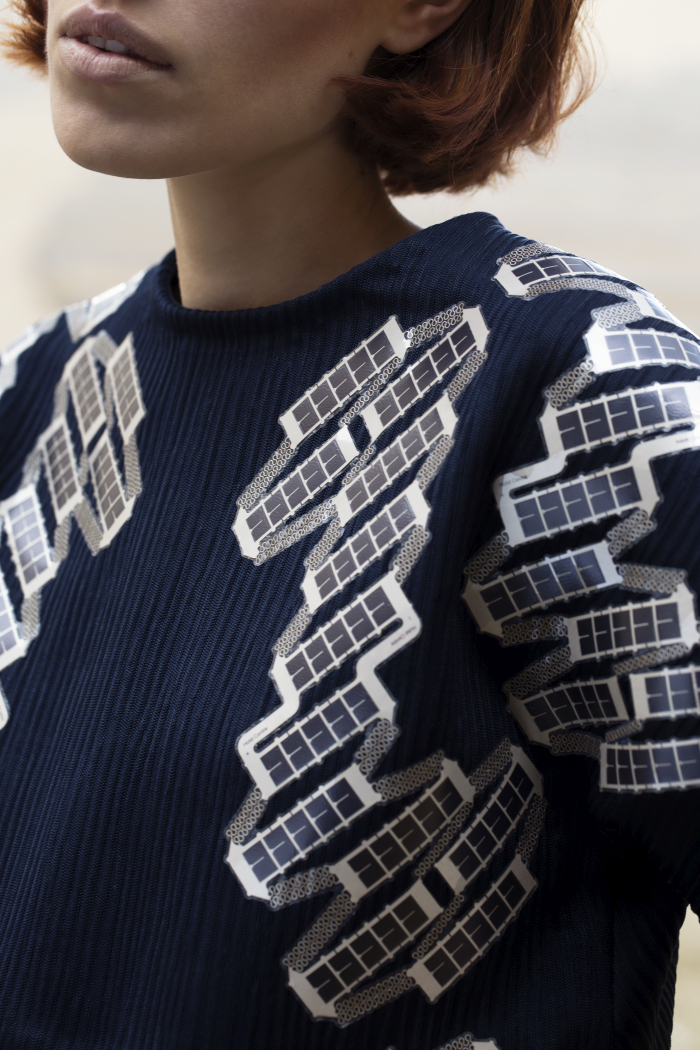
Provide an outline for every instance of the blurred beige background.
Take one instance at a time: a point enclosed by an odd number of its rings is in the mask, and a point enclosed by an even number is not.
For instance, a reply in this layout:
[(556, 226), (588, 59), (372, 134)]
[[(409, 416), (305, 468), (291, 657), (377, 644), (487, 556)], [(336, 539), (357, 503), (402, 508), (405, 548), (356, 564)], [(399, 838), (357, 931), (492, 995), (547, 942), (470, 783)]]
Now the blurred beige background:
[[(465, 211), (490, 210), (516, 231), (593, 258), (650, 288), (671, 310), (700, 332), (700, 112), (700, 64), (696, 58), (700, 33), (700, 3), (695, 0), (596, 0), (591, 13), (604, 54), (604, 76), (599, 90), (562, 132), (558, 150), (549, 158), (524, 159), (514, 179), (467, 197), (445, 195), (399, 202), (405, 213), (423, 226)], [(114, 179), (78, 169), (63, 156), (53, 139), (45, 87), (42, 82), (0, 63), (0, 347), (10, 342), (24, 327), (57, 307), (98, 293), (156, 260), (172, 246), (164, 185)], [(700, 924), (692, 914), (683, 928), (673, 1050), (700, 1050)]]

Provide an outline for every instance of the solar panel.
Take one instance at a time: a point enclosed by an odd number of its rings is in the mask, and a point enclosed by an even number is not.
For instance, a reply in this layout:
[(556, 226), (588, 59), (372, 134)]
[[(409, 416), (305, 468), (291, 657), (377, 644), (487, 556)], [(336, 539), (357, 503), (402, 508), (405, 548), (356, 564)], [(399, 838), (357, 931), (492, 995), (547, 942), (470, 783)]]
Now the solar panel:
[(447, 395), (444, 395), (408, 429), (398, 437), (378, 456), (366, 466), (354, 480), (340, 491), (334, 498), (341, 524), (346, 525), (354, 516), (371, 503), (401, 475), (422, 457), (439, 438), (445, 435), (451, 436), (456, 425), (457, 418)]
[(15, 567), (24, 597), (27, 598), (36, 593), (55, 575), (58, 568), (49, 544), (44, 521), (36, 491), (32, 484), (23, 488), (2, 503), (4, 522)]
[(417, 937), (443, 910), (421, 881), (416, 881), (409, 890), (385, 908), (350, 937), (342, 940), (339, 945), (302, 974), (289, 970), (289, 985), (315, 1017), (335, 1017), (333, 1005), (340, 997), (348, 994)]
[(540, 561), (499, 576), (485, 584), (477, 584), (468, 578), (463, 592), (463, 596), (481, 631), (502, 637), (504, 621), (570, 598), (622, 584), (618, 569), (610, 554), (606, 540), (601, 542), (556, 556), (548, 556)]
[(650, 672), (630, 674), (629, 678), (635, 715), (639, 720), (658, 719), (671, 719), (700, 713), (700, 665), (690, 664), (683, 666), (663, 669)]
[(16, 660), (24, 656), (27, 646), (21, 635), (21, 629), (16, 620), (3, 574), (0, 571), (0, 670), (8, 666)]
[(440, 778), (397, 816), (385, 824), (373, 835), (331, 867), (339, 882), (350, 894), (353, 901), (357, 902), (394, 876), (418, 855), (448, 824), (463, 803), (472, 801), (475, 791), (456, 762), (444, 759)]
[(484, 870), (515, 829), (534, 794), (542, 795), (542, 785), (540, 775), (521, 749), (513, 748), (514, 760), (503, 780), (486, 804), (457, 839), (452, 847), (436, 864), (436, 868), (456, 895), (460, 893)]
[(615, 272), (584, 258), (559, 254), (547, 254), (531, 259), (512, 265), (503, 262), (494, 278), (504, 289), (509, 296), (523, 297), (534, 286), (550, 280), (571, 277), (602, 275), (622, 279)]
[(415, 481), (390, 502), (356, 534), (350, 538), (318, 568), (307, 571), (301, 586), (310, 610), (315, 611), (325, 602), (338, 593), (350, 582), (361, 574), (391, 548), (397, 544), (417, 525), (426, 526), (430, 509), (417, 483)]
[(396, 318), (392, 317), (380, 328), (343, 359), (280, 417), (280, 423), (292, 443), (292, 447), (296, 447), (319, 428), (356, 394), (394, 358), (404, 359), (408, 344)]
[(472, 309), (464, 309), (461, 323), (435, 346), (419, 358), (417, 362), (407, 369), (361, 412), (372, 441), (420, 400), (475, 348), (483, 349), (489, 333), (479, 307)]
[(227, 861), (249, 897), (264, 900), (269, 899), (268, 883), (322, 843), (326, 842), (379, 802), (380, 797), (355, 764), (351, 765), (297, 804), (268, 827), (260, 831), (243, 845), (230, 843)]
[(270, 490), (252, 510), (239, 506), (233, 529), (245, 557), (255, 558), (259, 552), (261, 541), (270, 535), (301, 508), (315, 498), (359, 454), (347, 426), (339, 430), (289, 476)]
[(310, 638), (285, 656), (276, 656), (270, 673), (283, 699), (296, 701), (301, 693), (317, 683), (330, 671), (341, 666), (350, 656), (364, 647), (368, 641), (382, 633), (394, 619), (402, 619), (409, 604), (393, 573), (389, 572), (339, 612)]
[(585, 339), (596, 373), (601, 374), (627, 368), (637, 369), (651, 365), (658, 366), (678, 365), (695, 369), (700, 368), (700, 347), (695, 339), (686, 336), (649, 329), (627, 328), (611, 331), (594, 324), (586, 334)]
[(109, 380), (113, 391), (118, 421), (124, 444), (126, 444), (146, 414), (139, 382), (131, 333), (110, 358), (106, 370), (106, 376)]
[(601, 789), (622, 792), (658, 792), (666, 790), (700, 786), (700, 738), (691, 738), (683, 740), (651, 741), (639, 744), (623, 743), (601, 744), (600, 783)]
[(84, 345), (74, 353), (65, 366), (64, 374), (69, 385), (84, 447), (85, 450), (107, 421), (100, 385), (94, 360), (88, 345)]
[(617, 676), (609, 678), (573, 681), (540, 692), (524, 700), (509, 696), (509, 708), (530, 740), (549, 746), (551, 733), (570, 727), (590, 724), (610, 725), (628, 720), (628, 715)]
[(41, 436), (40, 443), (46, 468), (46, 475), (57, 525), (61, 524), (85, 497), (79, 481), (77, 464), (69, 429), (65, 416), (58, 416)]
[(96, 501), (98, 506), (103, 533), (102, 546), (108, 545), (132, 513), (133, 501), (128, 502), (125, 495), (117, 466), (116, 460), (109, 436), (105, 433), (96, 446), (89, 459), (93, 480)]
[(494, 882), (486, 894), (474, 905), (466, 916), (460, 919), (426, 956), (409, 968), (408, 974), (422, 990), (429, 1001), (434, 1002), (476, 962), (480, 959), (516, 917), (526, 901), (538, 884), (517, 853), (514, 859), (499, 879)]

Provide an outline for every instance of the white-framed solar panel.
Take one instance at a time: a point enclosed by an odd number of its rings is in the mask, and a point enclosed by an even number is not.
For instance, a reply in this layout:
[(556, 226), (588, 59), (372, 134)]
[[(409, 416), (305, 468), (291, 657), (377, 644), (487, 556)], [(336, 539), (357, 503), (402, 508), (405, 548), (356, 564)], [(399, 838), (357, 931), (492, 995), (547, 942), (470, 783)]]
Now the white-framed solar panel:
[(88, 341), (74, 353), (65, 366), (64, 374), (69, 386), (85, 451), (107, 421), (102, 392), (93, 355)]
[(650, 741), (638, 744), (626, 743), (604, 743), (601, 747), (600, 770), (600, 789), (624, 793), (659, 792), (700, 786), (700, 738), (689, 738), (684, 740)]
[(95, 497), (98, 508), (102, 530), (102, 547), (107, 546), (124, 524), (131, 516), (133, 508), (133, 501), (127, 501), (119, 472), (113, 447), (106, 432), (96, 445), (89, 459)]
[(700, 368), (700, 345), (689, 333), (681, 335), (677, 333), (662, 332), (654, 329), (627, 328), (612, 331), (594, 324), (584, 338), (596, 373), (601, 374), (624, 369), (638, 369), (650, 366), (681, 366), (694, 369)]
[(118, 423), (124, 444), (128, 442), (146, 413), (137, 370), (132, 336), (130, 333), (109, 359), (106, 369), (106, 376), (111, 384)]
[(571, 681), (542, 691), (525, 699), (509, 697), (509, 708), (530, 740), (549, 747), (551, 734), (565, 729), (587, 725), (601, 725), (608, 726), (627, 721), (629, 717), (617, 676), (609, 678)]
[(689, 716), (697, 717), (700, 713), (700, 665), (695, 664), (679, 666), (630, 674), (629, 679), (635, 716), (639, 720), (658, 719), (666, 720)]
[(21, 489), (2, 503), (2, 509), (5, 528), (17, 575), (25, 598), (30, 597), (41, 589), (57, 573), (58, 565), (49, 544), (45, 525), (36, 489), (32, 484)]
[(621, 279), (615, 272), (585, 258), (555, 253), (525, 260), (513, 265), (502, 263), (494, 279), (503, 287), (509, 296), (522, 297), (533, 287), (555, 279), (586, 276), (585, 277), (603, 276)]
[(0, 571), (0, 670), (8, 666), (16, 660), (24, 656), (26, 651), (27, 645), (22, 636), (21, 628), (16, 619), (14, 611), (3, 574)]
[(40, 440), (46, 471), (46, 475), (57, 525), (61, 524), (84, 499), (84, 494), (80, 483), (76, 459), (68, 424), (65, 416), (62, 415), (55, 419), (42, 435)]

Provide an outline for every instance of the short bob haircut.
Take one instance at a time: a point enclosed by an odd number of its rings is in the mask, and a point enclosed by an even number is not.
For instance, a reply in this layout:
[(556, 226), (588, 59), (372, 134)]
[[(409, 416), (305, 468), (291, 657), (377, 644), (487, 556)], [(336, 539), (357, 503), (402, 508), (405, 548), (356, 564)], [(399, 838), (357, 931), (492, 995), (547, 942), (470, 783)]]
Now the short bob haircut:
[[(381, 171), (386, 188), (393, 195), (464, 189), (481, 185), (493, 176), (510, 172), (515, 152), (524, 147), (542, 152), (551, 144), (558, 124), (589, 95), (593, 83), (592, 65), (583, 46), (577, 22), (585, 0), (472, 0), (453, 26), (419, 51), (401, 57), (382, 51), (375, 56), (366, 75), (337, 78), (346, 95), (345, 113), (351, 146)], [(10, 58), (40, 69), (45, 67), (45, 12), (43, 0), (10, 0), (18, 19), (8, 31), (3, 50)]]

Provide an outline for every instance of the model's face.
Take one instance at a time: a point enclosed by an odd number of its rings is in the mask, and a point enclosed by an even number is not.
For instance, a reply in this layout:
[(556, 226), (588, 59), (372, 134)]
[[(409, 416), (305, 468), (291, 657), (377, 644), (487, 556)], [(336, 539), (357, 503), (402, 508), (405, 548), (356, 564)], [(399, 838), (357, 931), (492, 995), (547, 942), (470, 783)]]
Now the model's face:
[(222, 167), (246, 165), (299, 148), (334, 127), (343, 99), (328, 83), (335, 75), (360, 73), (382, 39), (388, 0), (89, 0), (48, 0), (47, 46), (52, 106), (57, 138), (68, 155), (84, 167), (126, 177), (163, 179)]

